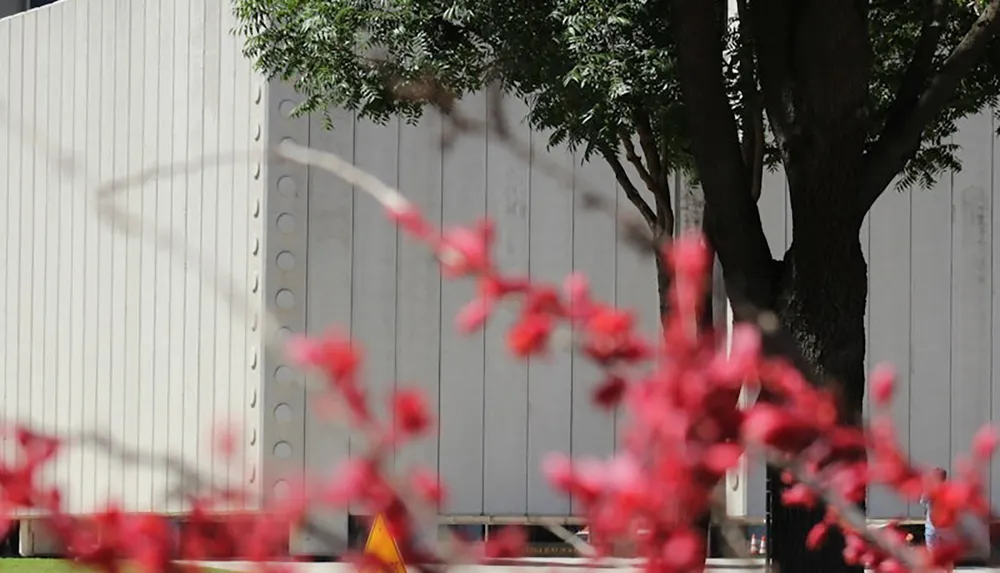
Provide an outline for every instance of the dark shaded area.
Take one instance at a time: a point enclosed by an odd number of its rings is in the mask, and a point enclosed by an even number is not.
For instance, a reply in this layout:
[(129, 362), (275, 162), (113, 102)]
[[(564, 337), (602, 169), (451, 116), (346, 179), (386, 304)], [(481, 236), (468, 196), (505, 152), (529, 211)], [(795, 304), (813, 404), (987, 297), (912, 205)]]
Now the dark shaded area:
[(8, 532), (6, 536), (0, 539), (0, 558), (7, 557), (19, 557), (19, 523), (14, 523)]

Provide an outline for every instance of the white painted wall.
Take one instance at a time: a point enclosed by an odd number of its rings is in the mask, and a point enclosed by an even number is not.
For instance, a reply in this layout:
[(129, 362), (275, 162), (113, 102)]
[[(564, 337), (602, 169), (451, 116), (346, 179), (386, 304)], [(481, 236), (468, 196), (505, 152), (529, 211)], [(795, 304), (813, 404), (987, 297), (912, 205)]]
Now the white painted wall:
[[(245, 451), (230, 466), (213, 453), (211, 439), (216, 422), (243, 426), (248, 436), (259, 431), (252, 407), (258, 387), (258, 338), (251, 318), (257, 310), (241, 302), (234, 308), (216, 293), (230, 275), (236, 293), (252, 298), (260, 259), (251, 254), (261, 234), (258, 210), (263, 184), (247, 150), (261, 147), (262, 83), (239, 53), (227, 0), (66, 0), (0, 21), (0, 208), (0, 418), (59, 433), (101, 432), (143, 452), (176, 455), (219, 481), (246, 482), (256, 458), (255, 446), (245, 439)], [(174, 511), (182, 507), (167, 492), (184, 484), (161, 463), (147, 458), (142, 469), (126, 466), (86, 447), (72, 447), (47, 477), (65, 486), (70, 507), (80, 512), (98, 508), (108, 499), (121, 499), (129, 508)], [(97, 218), (97, 184), (151, 167), (193, 161), (198, 168), (177, 167), (117, 195), (119, 207), (144, 222), (139, 236), (125, 236), (121, 223), (108, 225)], [(157, 246), (153, 237), (157, 229), (204, 257), (219, 276), (201, 272), (196, 261)], [(238, 163), (219, 164), (204, 154), (239, 152)]]

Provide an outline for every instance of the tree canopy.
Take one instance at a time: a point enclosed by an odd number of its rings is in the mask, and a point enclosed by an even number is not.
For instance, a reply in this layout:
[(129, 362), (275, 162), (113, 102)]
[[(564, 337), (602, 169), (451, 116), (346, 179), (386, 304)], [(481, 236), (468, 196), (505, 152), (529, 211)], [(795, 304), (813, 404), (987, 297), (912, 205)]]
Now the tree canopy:
[[(533, 0), (527, 3), (498, 0), (236, 0), (237, 13), (247, 38), (246, 52), (266, 74), (292, 80), (305, 99), (300, 112), (326, 111), (333, 106), (345, 107), (380, 122), (396, 114), (415, 121), (427, 102), (398, 98), (390, 87), (432, 76), (458, 94), (479, 90), (494, 79), (530, 104), (530, 125), (551, 130), (550, 145), (565, 142), (589, 155), (617, 156), (624, 136), (638, 136), (650, 162), (648, 145), (656, 145), (661, 170), (682, 169), (695, 176), (678, 70), (672, 3), (668, 0)], [(893, 128), (938, 71), (988, 9), (997, 9), (983, 1), (933, 0), (855, 1), (865, 5), (871, 70), (868, 85), (866, 144), (869, 152), (884, 131)], [(721, 2), (714, 2), (720, 24), (722, 77), (748, 150), (769, 168), (782, 160), (773, 133), (762, 119), (763, 105), (757, 78), (760, 72), (753, 30), (780, 33), (777, 23), (752, 23), (753, 0), (740, 0), (736, 11)], [(941, 110), (928, 120), (918, 147), (909, 154), (899, 186), (930, 185), (942, 171), (960, 169), (950, 140), (958, 119), (997, 103), (1000, 92), (1000, 44), (993, 42), (989, 52), (963, 77)], [(764, 143), (752, 153), (755, 127)], [(788, 18), (796, 11), (789, 3)]]

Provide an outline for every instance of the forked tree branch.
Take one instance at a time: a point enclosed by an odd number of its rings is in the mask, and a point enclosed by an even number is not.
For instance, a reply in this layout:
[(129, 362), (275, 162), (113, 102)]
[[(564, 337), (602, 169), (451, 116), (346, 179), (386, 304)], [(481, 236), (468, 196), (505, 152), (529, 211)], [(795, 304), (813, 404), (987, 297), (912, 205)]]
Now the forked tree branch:
[[(635, 112), (636, 129), (644, 155), (650, 168), (650, 173), (654, 183), (650, 188), (654, 198), (656, 208), (657, 222), (656, 233), (663, 235), (670, 235), (673, 231), (675, 216), (673, 210), (665, 156), (661, 156), (654, 132), (651, 124), (649, 114), (642, 110)], [(666, 154), (666, 148), (664, 144), (663, 149)]]
[(654, 181), (654, 185), (650, 190), (657, 195), (665, 193), (667, 175), (663, 164), (663, 160), (660, 156), (657, 145), (648, 114), (643, 111), (638, 111), (635, 115), (636, 129), (642, 150), (649, 168), (650, 173)]
[(651, 172), (647, 168), (641, 157), (637, 153), (635, 146), (630, 134), (623, 130), (619, 138), (625, 150), (626, 159), (634, 166), (643, 182), (650, 190), (655, 192), (656, 183)]
[(610, 152), (603, 152), (603, 157), (612, 168), (618, 182), (628, 199), (638, 210), (651, 229), (655, 229), (657, 224), (657, 217), (655, 213), (646, 201), (641, 195), (638, 189), (631, 180), (617, 156)]
[(740, 281), (750, 302), (759, 307), (770, 307), (773, 280), (771, 255), (755, 200), (750, 193), (750, 176), (743, 159), (737, 123), (723, 81), (722, 57), (723, 51), (722, 28), (717, 17), (717, 11), (726, 7), (720, 2), (705, 0), (673, 0), (680, 83), (688, 118), (696, 167), (700, 175), (706, 202), (705, 226), (712, 244), (722, 264), (727, 288), (734, 279)]
[(1000, 0), (990, 0), (969, 30), (933, 76), (928, 79), (926, 86), (907, 113), (893, 125), (888, 124), (865, 159), (865, 168), (859, 193), (858, 216), (863, 217), (894, 178), (917, 153), (924, 129), (946, 106), (963, 77), (979, 63), (990, 42), (1000, 34)]

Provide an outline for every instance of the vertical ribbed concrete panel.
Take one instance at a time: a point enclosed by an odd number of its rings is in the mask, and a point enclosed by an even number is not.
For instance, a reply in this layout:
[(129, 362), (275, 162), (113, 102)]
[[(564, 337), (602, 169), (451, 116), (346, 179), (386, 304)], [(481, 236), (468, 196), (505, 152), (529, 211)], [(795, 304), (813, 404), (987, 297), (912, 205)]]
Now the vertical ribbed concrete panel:
[[(5, 117), (0, 127), (0, 179), (5, 190), (0, 205), (2, 279), (0, 290), (0, 418), (71, 438), (65, 453), (44, 477), (62, 486), (72, 511), (92, 511), (114, 499), (129, 509), (169, 512), (184, 509), (179, 494), (197, 487), (166, 460), (168, 455), (197, 470), (207, 483), (251, 484), (252, 431), (259, 431), (250, 406), (259, 385), (259, 303), (254, 289), (262, 268), (253, 253), (263, 238), (259, 150), (262, 96), (256, 93), (262, 82), (241, 54), (241, 40), (230, 33), (235, 23), (226, 0), (66, 0), (0, 21), (0, 99)], [(238, 432), (239, 452), (231, 461), (220, 456), (213, 440), (228, 427)], [(118, 451), (136, 455), (129, 464), (95, 446), (91, 436), (110, 437)]]
[[(439, 419), (433, 435), (403, 448), (395, 458), (398, 472), (420, 465), (437, 471), (447, 486), (448, 502), (442, 510), (445, 519), (533, 516), (572, 517), (576, 509), (548, 486), (539, 469), (546, 453), (564, 451), (578, 457), (612, 455), (625, 417), (593, 408), (591, 394), (601, 381), (598, 369), (563, 347), (528, 362), (513, 360), (506, 346), (506, 329), (516, 317), (516, 308), (502, 309), (482, 331), (463, 335), (455, 329), (455, 316), (475, 294), (474, 283), (443, 279), (428, 249), (397, 231), (380, 207), (366, 194), (325, 173), (311, 169), (308, 184), (308, 305), (305, 319), (308, 332), (316, 335), (335, 325), (366, 346), (365, 381), (380, 413), (392, 389), (414, 385), (425, 391)], [(447, 227), (470, 224), (486, 215), (498, 225), (495, 253), (503, 270), (558, 285), (574, 270), (589, 275), (595, 295), (608, 302), (635, 308), (644, 331), (654, 335), (658, 322), (654, 264), (634, 251), (621, 234), (623, 217), (634, 218), (638, 213), (619, 190), (612, 170), (600, 159), (584, 162), (561, 146), (548, 150), (548, 133), (536, 133), (520, 121), (527, 110), (521, 102), (505, 103), (517, 145), (529, 152), (524, 160), (496, 133), (464, 135), (447, 147), (442, 137), (442, 120), (430, 112), (413, 126), (394, 120), (382, 125), (355, 119), (351, 113), (335, 112), (334, 129), (326, 130), (317, 116), (310, 119), (309, 139), (315, 147), (332, 151), (400, 189), (435, 223)], [(362, 453), (364, 446), (305, 410), (305, 470), (325, 476), (338, 460)], [(473, 94), (461, 100), (462, 112), (481, 120), (488, 119), (488, 95)], [(304, 534), (297, 549), (303, 552), (325, 551), (323, 543)], [(346, 528), (346, 515), (326, 515), (327, 525)], [(272, 142), (282, 138), (272, 126)], [(302, 129), (283, 123), (283, 130)], [(596, 195), (603, 207), (592, 207)]]

